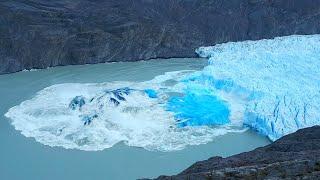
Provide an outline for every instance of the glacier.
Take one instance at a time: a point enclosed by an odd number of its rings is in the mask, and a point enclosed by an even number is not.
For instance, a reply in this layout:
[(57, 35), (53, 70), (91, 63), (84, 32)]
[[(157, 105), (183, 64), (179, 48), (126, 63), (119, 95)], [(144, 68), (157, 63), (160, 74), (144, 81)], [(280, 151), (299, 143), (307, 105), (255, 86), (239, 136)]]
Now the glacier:
[(211, 142), (215, 137), (232, 132), (241, 133), (251, 128), (273, 140), (277, 139), (298, 129), (320, 124), (320, 35), (294, 35), (266, 40), (235, 42), (231, 42), (208, 47), (201, 47), (195, 50), (201, 57), (208, 58), (208, 65), (201, 71), (185, 70), (165, 73), (145, 82), (112, 82), (87, 84), (79, 83), (56, 84), (39, 91), (35, 96), (9, 109), (5, 116), (11, 119), (14, 127), (27, 137), (33, 137), (37, 141), (45, 145), (90, 151), (102, 150), (113, 146), (118, 143), (122, 142), (129, 146), (141, 147), (151, 151), (171, 151), (180, 150), (190, 145), (197, 145)]
[(243, 107), (243, 124), (252, 128), (264, 135), (268, 136), (271, 140), (275, 140), (283, 136), (294, 132), (299, 129), (320, 124), (320, 35), (291, 35), (293, 36), (282, 37), (266, 40), (235, 42), (231, 42), (208, 47), (201, 47), (196, 50), (197, 54), (202, 57), (209, 58), (209, 64), (203, 71), (193, 75), (193, 79), (207, 85), (214, 87), (225, 94), (231, 95), (240, 101)]

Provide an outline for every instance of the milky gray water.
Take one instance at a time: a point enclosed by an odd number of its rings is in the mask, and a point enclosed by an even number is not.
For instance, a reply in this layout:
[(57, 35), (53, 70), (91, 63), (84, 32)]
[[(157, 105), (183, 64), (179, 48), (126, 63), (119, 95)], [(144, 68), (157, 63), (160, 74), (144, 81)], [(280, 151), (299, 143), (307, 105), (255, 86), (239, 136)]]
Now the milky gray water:
[(135, 62), (130, 62), (90, 65), (58, 67), (42, 70), (22, 72), (0, 76), (0, 93), (1, 97), (0, 106), (0, 171), (0, 179), (11, 179), (9, 180), (22, 179), (45, 180), (57, 179), (61, 180), (66, 179), (133, 179), (145, 177), (155, 177), (162, 174), (171, 175), (179, 172), (197, 161), (206, 159), (212, 156), (228, 156), (253, 149), (270, 143), (268, 139), (250, 131), (246, 131), (241, 133), (230, 133), (215, 137), (210, 143), (194, 146), (188, 146), (181, 150), (165, 152), (157, 151), (149, 151), (143, 148), (133, 146), (129, 146), (121, 142), (112, 147), (99, 151), (86, 151), (67, 149), (60, 147), (52, 147), (41, 144), (34, 139), (25, 137), (10, 124), (11, 120), (3, 115), (12, 107), (17, 105), (26, 100), (33, 98), (37, 92), (49, 86), (64, 83), (100, 83), (118, 81), (132, 81), (139, 82), (151, 80), (156, 76), (164, 74), (166, 72), (186, 70), (201, 70), (207, 63), (207, 59), (170, 59), (168, 60), (158, 60)]

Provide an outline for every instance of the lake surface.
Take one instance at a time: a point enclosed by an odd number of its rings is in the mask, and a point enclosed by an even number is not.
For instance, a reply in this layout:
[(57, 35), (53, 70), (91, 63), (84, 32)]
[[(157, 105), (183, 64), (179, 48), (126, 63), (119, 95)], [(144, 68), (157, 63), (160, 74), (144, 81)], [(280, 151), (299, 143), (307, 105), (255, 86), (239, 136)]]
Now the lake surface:
[(0, 179), (8, 179), (12, 180), (19, 179), (48, 179), (46, 180), (57, 179), (133, 179), (145, 177), (156, 177), (163, 174), (169, 175), (177, 173), (199, 160), (204, 160), (212, 156), (221, 156), (225, 157), (242, 152), (252, 150), (258, 147), (266, 145), (270, 143), (268, 139), (250, 131), (238, 133), (230, 133), (212, 138), (212, 141), (206, 144), (194, 146), (187, 146), (181, 150), (164, 152), (158, 151), (149, 151), (144, 148), (129, 146), (122, 142), (100, 151), (86, 151), (67, 149), (60, 147), (52, 147), (36, 142), (34, 138), (26, 138), (9, 123), (12, 121), (3, 115), (12, 107), (17, 105), (26, 100), (33, 98), (37, 92), (45, 88), (56, 84), (67, 83), (100, 83), (118, 81), (132, 81), (137, 82), (148, 81), (159, 75), (162, 75), (167, 72), (186, 70), (201, 70), (207, 63), (207, 59), (169, 59), (167, 60), (157, 60), (89, 65), (75, 66), (68, 66), (52, 68), (41, 70), (22, 72), (0, 76), (0, 93), (1, 97), (0, 106), (0, 141), (1, 145), (0, 152)]

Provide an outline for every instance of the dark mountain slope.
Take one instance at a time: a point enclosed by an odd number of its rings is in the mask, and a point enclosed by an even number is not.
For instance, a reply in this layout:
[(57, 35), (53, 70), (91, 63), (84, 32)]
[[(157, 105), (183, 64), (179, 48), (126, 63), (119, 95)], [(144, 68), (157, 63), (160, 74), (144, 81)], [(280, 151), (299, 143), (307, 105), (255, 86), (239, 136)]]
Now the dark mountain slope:
[(0, 0), (0, 74), (19, 71), (24, 69), (39, 68), (45, 68), (51, 66), (119, 61), (134, 61), (144, 59), (178, 57), (195, 57), (194, 49), (200, 46), (211, 45), (224, 42), (251, 39), (271, 38), (277, 36), (296, 34), (309, 34), (320, 33), (320, 0), (202, 0), (75, 0), (57, 0), (53, 1), (41, 0)]

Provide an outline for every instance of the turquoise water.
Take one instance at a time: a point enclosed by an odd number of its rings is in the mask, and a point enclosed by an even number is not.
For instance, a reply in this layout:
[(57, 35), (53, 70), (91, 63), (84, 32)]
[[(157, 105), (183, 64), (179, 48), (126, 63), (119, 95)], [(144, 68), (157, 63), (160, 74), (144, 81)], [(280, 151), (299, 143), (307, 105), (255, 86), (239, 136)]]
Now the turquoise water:
[[(156, 60), (144, 62), (132, 62), (77, 66), (72, 66), (60, 67), (28, 72), (22, 72), (0, 76), (0, 93), (2, 98), (0, 102), (0, 140), (1, 144), (0, 153), (0, 168), (1, 170), (0, 179), (77, 179), (133, 179), (145, 177), (155, 177), (162, 174), (168, 175), (177, 173), (186, 168), (196, 161), (203, 160), (216, 155), (223, 156), (227, 156), (238, 153), (251, 150), (257, 147), (269, 144), (269, 140), (250, 131), (246, 131), (242, 133), (230, 133), (213, 138), (210, 143), (194, 146), (187, 146), (181, 150), (165, 152), (155, 151), (149, 151), (145, 149), (134, 146), (129, 146), (121, 142), (110, 148), (106, 148), (101, 151), (86, 151), (66, 149), (59, 147), (52, 147), (46, 146), (38, 142), (33, 138), (27, 138), (14, 129), (9, 119), (3, 116), (10, 108), (19, 104), (23, 101), (33, 98), (37, 92), (49, 86), (64, 83), (99, 83), (117, 81), (146, 81), (170, 71), (191, 70), (200, 70), (207, 64), (207, 60), (203, 59), (171, 59), (169, 60)], [(157, 96), (153, 91), (147, 91), (152, 97)]]

